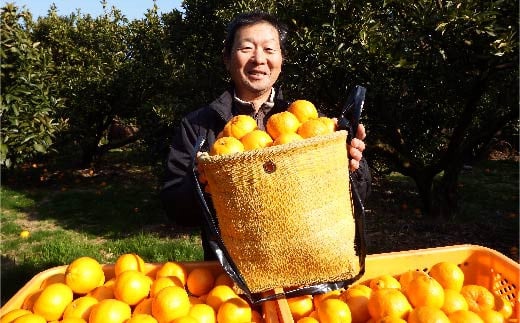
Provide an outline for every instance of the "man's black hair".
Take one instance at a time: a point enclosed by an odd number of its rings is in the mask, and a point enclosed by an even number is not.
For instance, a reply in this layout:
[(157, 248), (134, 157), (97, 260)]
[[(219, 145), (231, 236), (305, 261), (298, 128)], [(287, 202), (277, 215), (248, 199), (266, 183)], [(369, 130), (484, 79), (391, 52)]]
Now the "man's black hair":
[(230, 57), (235, 35), (238, 29), (245, 26), (249, 26), (261, 22), (266, 22), (272, 25), (278, 32), (279, 36), (280, 48), (283, 56), (285, 56), (286, 49), (287, 27), (282, 23), (278, 19), (272, 15), (267, 13), (258, 11), (242, 13), (238, 15), (231, 21), (227, 27), (227, 33), (226, 37), (224, 41), (224, 52), (223, 50), (224, 57)]

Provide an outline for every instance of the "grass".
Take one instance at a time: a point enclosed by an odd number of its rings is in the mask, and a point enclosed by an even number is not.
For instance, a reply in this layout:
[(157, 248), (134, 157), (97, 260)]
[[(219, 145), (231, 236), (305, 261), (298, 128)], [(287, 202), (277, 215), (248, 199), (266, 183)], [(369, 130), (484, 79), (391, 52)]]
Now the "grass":
[[(150, 167), (140, 163), (135, 155), (126, 151), (112, 153), (100, 161), (97, 170), (52, 169), (50, 165), (33, 165), (3, 180), (1, 191), (0, 236), (2, 241), (1, 268), (1, 300), (3, 304), (34, 275), (53, 266), (64, 265), (81, 256), (90, 256), (103, 263), (113, 263), (120, 254), (131, 252), (138, 253), (146, 262), (187, 261), (202, 260), (199, 232), (173, 227), (164, 216), (157, 198), (157, 183)], [(467, 243), (488, 246), (518, 260), (518, 162), (506, 161), (484, 161), (461, 175), (460, 200), (460, 211), (453, 220), (440, 223), (429, 223), (420, 213), (418, 195), (412, 182), (399, 174), (374, 179), (373, 192), (366, 206), (368, 254)], [(19, 237), (21, 230), (31, 231), (27, 240)]]

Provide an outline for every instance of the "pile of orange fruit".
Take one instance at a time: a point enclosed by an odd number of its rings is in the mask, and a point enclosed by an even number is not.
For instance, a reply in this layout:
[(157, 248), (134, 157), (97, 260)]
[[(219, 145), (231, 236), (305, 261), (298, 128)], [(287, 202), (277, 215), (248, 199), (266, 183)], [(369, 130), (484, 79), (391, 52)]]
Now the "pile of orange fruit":
[(91, 257), (81, 257), (68, 264), (64, 274), (54, 275), (46, 279), (39, 289), (27, 296), (20, 308), (9, 311), (0, 318), (0, 323), (186, 323), (241, 323), (246, 322), (263, 323), (264, 319), (259, 309), (251, 305), (235, 291), (233, 280), (224, 272), (212, 271), (210, 267), (198, 266), (188, 271), (182, 263), (168, 262), (155, 266), (147, 266), (139, 255), (130, 253), (119, 256), (114, 265), (114, 276), (106, 280), (103, 266)]
[(245, 115), (237, 115), (227, 122), (223, 130), (218, 134), (217, 139), (210, 149), (210, 155), (225, 155), (249, 150), (260, 149), (275, 145), (279, 145), (333, 132), (336, 130), (336, 123), (333, 119), (326, 117), (320, 117), (316, 108), (312, 102), (305, 100), (296, 100), (290, 104), (287, 110), (274, 114), (267, 120), (266, 127), (266, 131), (258, 129), (256, 121), (251, 116)]
[(399, 323), (431, 323), (504, 323), (512, 315), (513, 309), (510, 301), (502, 297), (496, 296), (484, 286), (464, 283), (464, 272), (453, 262), (441, 261), (431, 267), (429, 271), (409, 271), (396, 277), (384, 274), (364, 282), (350, 286), (345, 290), (337, 290), (324, 294), (296, 297), (287, 299), (293, 319), (297, 323), (324, 323), (335, 322), (358, 323)]

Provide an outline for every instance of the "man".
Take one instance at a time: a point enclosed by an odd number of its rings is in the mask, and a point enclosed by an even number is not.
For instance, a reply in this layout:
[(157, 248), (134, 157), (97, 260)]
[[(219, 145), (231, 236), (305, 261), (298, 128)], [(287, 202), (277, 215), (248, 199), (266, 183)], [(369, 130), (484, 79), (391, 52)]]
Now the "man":
[[(232, 86), (219, 97), (208, 105), (192, 112), (183, 118), (174, 136), (168, 159), (167, 174), (161, 194), (161, 198), (167, 214), (176, 224), (201, 227), (205, 260), (217, 259), (207, 243), (207, 230), (197, 196), (191, 171), (191, 159), (194, 152), (194, 146), (199, 135), (207, 139), (204, 149), (209, 150), (219, 132), (234, 115), (243, 114), (252, 116), (257, 122), (258, 128), (264, 130), (268, 118), (273, 114), (286, 110), (289, 103), (283, 99), (281, 91), (274, 86), (282, 70), (287, 32), (286, 28), (270, 15), (264, 13), (255, 12), (238, 15), (230, 24), (224, 44), (223, 57), (225, 66), (231, 77)], [(366, 161), (361, 157), (365, 146), (363, 142), (365, 135), (364, 127), (360, 124), (356, 136), (349, 146), (350, 166), (354, 182), (362, 199), (366, 197), (370, 189), (370, 175)]]

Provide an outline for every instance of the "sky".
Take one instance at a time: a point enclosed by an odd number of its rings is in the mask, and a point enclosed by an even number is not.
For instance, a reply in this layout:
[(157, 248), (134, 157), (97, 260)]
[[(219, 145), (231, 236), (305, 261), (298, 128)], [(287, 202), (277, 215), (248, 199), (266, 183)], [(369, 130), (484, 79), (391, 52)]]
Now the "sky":
[[(58, 15), (68, 15), (76, 11), (76, 9), (80, 9), (82, 14), (89, 14), (95, 17), (103, 14), (103, 8), (100, 0), (7, 0), (2, 0), (2, 7), (7, 3), (14, 2), (20, 9), (24, 6), (32, 14), (34, 19), (40, 16), (47, 16), (48, 11), (53, 3), (57, 6)], [(113, 5), (119, 10), (130, 20), (143, 18), (147, 10), (153, 7), (153, 0), (106, 0), (108, 11)], [(165, 12), (169, 12), (174, 9), (182, 10), (181, 5), (182, 0), (156, 0), (159, 13)]]

